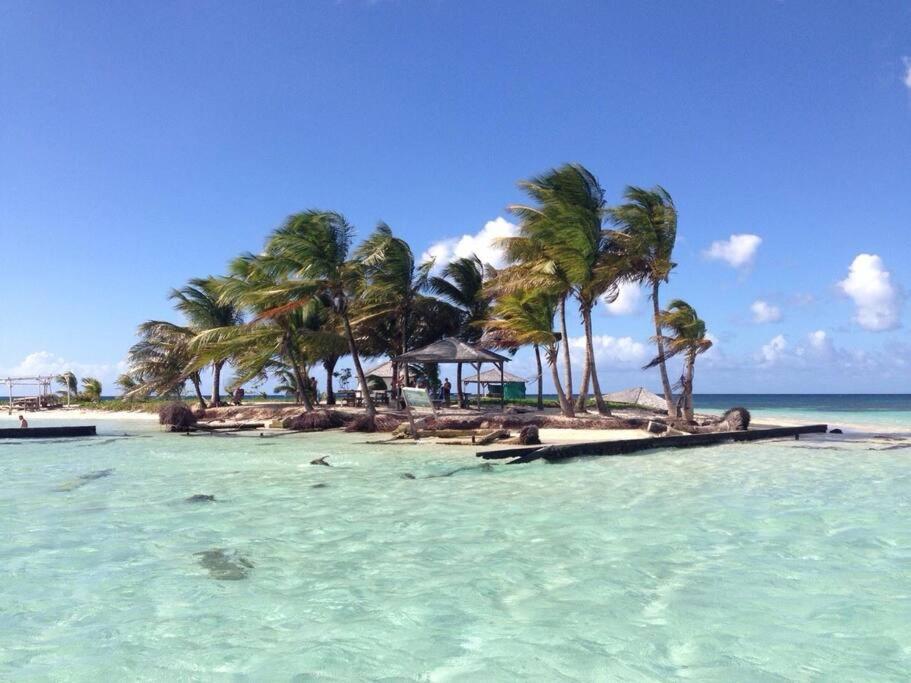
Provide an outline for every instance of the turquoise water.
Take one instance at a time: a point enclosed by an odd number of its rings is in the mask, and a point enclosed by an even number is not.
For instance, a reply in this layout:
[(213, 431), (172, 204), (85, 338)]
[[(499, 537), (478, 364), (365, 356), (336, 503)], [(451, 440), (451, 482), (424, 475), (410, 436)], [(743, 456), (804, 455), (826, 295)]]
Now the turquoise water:
[[(514, 680), (907, 680), (911, 665), (911, 442), (829, 437), (655, 453), (637, 457), (584, 459), (560, 465), (482, 466), (468, 453), (409, 445), (365, 446), (363, 435), (317, 434), (268, 438), (167, 435), (148, 425), (99, 422), (103, 435), (95, 439), (0, 444), (0, 560), (0, 680)], [(214, 495), (216, 502), (187, 503), (193, 494)], [(308, 464), (324, 454), (335, 468)]]

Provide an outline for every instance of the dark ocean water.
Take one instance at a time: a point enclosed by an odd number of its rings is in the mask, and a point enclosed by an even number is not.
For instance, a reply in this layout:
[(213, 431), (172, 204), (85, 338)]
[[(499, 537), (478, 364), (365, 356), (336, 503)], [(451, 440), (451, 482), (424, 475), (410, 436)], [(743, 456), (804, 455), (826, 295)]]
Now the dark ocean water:
[(832, 412), (852, 412), (885, 411), (892, 412), (911, 411), (911, 394), (694, 394), (694, 401), (697, 409), (712, 410), (724, 409), (739, 405), (752, 409), (791, 409), (803, 412), (809, 411)]

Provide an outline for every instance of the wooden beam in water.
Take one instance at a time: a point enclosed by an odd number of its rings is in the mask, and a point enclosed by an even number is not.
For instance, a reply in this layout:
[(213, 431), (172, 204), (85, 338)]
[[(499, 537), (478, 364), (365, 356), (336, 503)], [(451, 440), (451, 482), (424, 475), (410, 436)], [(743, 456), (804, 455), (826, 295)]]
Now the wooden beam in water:
[(14, 428), (0, 429), (0, 439), (52, 438), (96, 436), (96, 426), (91, 425), (89, 426), (71, 426)]
[(502, 459), (513, 458), (506, 464), (518, 464), (541, 459), (556, 461), (577, 457), (630, 455), (648, 450), (667, 448), (682, 448), (713, 445), (733, 441), (753, 441), (757, 440), (792, 437), (799, 439), (800, 434), (827, 433), (828, 426), (823, 424), (794, 427), (763, 428), (744, 431), (708, 433), (595, 442), (589, 442), (478, 452), (475, 456), (487, 459)]

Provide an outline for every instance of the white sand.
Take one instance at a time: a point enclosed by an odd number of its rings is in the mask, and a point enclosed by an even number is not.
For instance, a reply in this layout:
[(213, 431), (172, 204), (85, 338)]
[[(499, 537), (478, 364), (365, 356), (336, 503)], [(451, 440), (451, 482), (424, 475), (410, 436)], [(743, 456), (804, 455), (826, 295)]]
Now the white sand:
[[(55, 410), (43, 410), (39, 412), (18, 412), (14, 410), (11, 417), (17, 419), (21, 413), (30, 424), (48, 421), (59, 422), (67, 419), (90, 420), (104, 420), (109, 421), (116, 420), (135, 421), (139, 420), (158, 422), (158, 414), (138, 411), (119, 411), (97, 410), (77, 408), (63, 408)], [(4, 417), (10, 417), (5, 409), (0, 413)]]

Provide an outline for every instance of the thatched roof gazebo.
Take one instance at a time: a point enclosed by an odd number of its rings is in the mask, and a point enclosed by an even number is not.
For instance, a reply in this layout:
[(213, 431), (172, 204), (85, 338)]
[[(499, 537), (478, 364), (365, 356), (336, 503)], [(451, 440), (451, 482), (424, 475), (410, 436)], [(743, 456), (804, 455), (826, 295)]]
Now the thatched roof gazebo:
[[(480, 385), (481, 367), (483, 363), (493, 364), (499, 371), (500, 383), (504, 377), (504, 363), (511, 361), (508, 357), (449, 337), (445, 338), (419, 349), (412, 350), (391, 359), (395, 367), (400, 363), (468, 364), (476, 369), (478, 379), (474, 380)], [(477, 400), (477, 406), (480, 410), (480, 391), (478, 391)], [(501, 394), (501, 410), (504, 406), (504, 399)]]

